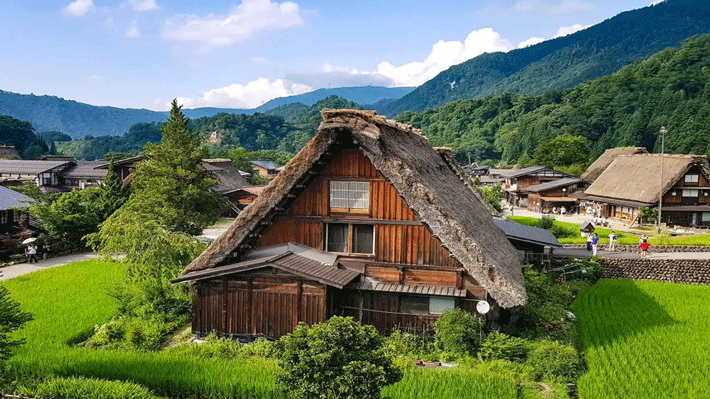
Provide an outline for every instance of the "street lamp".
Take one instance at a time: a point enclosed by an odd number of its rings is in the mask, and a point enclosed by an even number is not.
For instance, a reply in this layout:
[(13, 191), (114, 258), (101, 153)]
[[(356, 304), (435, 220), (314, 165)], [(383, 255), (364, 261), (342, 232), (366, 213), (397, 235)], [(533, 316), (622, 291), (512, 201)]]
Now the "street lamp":
[(660, 128), (659, 135), (660, 133), (662, 141), (661, 154), (661, 166), (659, 186), (659, 194), (658, 217), (658, 230), (660, 234), (661, 229), (662, 207), (663, 183), (664, 161), (664, 140), (667, 130), (665, 126)]

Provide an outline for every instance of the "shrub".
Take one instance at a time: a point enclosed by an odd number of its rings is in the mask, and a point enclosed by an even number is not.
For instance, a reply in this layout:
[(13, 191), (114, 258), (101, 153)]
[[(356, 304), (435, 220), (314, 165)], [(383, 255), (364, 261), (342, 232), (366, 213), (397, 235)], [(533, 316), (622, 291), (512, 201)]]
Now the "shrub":
[(555, 220), (553, 217), (549, 216), (542, 216), (540, 220), (538, 222), (538, 227), (545, 229), (551, 229), (554, 225)]
[(37, 395), (44, 399), (158, 399), (148, 389), (140, 385), (132, 383), (119, 381), (110, 381), (78, 377), (76, 378), (58, 378), (48, 380), (40, 384), (37, 388)]
[(400, 369), (393, 366), (392, 361), (385, 349), (383, 339), (373, 326), (359, 324), (351, 318), (334, 317), (325, 322), (310, 326), (301, 322), (292, 333), (281, 338), (277, 345), (278, 355), (283, 372), (277, 377), (278, 383), (295, 398), (321, 398), (380, 399), (381, 388), (401, 380), (403, 375)]
[(463, 356), (477, 353), (480, 348), (482, 340), (481, 335), (481, 331), (483, 327), (483, 322), (478, 318), (471, 314), (460, 309), (451, 309), (445, 311), (440, 318), (434, 325), (435, 335), (436, 340), (443, 349), (453, 355)]
[(481, 348), (481, 355), (484, 360), (490, 360), (499, 359), (517, 362), (525, 362), (528, 352), (528, 346), (525, 340), (517, 337), (508, 336), (508, 335), (500, 333), (494, 333), (488, 335)]
[(558, 224), (554, 224), (553, 226), (549, 228), (550, 232), (557, 238), (566, 238), (577, 237), (578, 233), (576, 229)]
[(406, 356), (427, 357), (427, 354), (437, 352), (438, 348), (431, 336), (425, 336), (399, 331), (395, 331), (386, 338), (386, 343), (391, 353), (396, 356)]
[(536, 379), (556, 380), (557, 381), (562, 380), (570, 382), (576, 380), (580, 375), (582, 371), (582, 363), (580, 357), (574, 347), (554, 341), (543, 340), (533, 343), (532, 348), (528, 356), (527, 363), (532, 369)]
[(276, 343), (274, 341), (270, 341), (264, 338), (259, 338), (251, 343), (242, 347), (242, 352), (247, 355), (252, 356), (256, 356), (265, 358), (269, 358), (274, 356)]

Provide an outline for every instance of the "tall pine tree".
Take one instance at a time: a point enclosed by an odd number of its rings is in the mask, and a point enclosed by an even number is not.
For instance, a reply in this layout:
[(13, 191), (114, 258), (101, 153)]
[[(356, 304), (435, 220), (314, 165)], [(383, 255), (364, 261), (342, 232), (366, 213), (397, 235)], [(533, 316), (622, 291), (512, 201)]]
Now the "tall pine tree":
[(130, 262), (129, 277), (141, 283), (147, 294), (148, 299), (165, 296), (169, 285), (168, 281), (176, 276), (186, 264), (199, 254), (205, 246), (192, 236), (202, 233), (203, 228), (215, 222), (226, 206), (226, 201), (218, 194), (209, 190), (216, 182), (201, 165), (202, 153), (199, 149), (199, 139), (188, 130), (188, 122), (177, 103), (173, 100), (169, 122), (163, 127), (162, 143), (158, 144), (147, 144), (144, 150), (147, 159), (138, 163), (133, 173), (132, 184), (132, 193), (127, 202), (102, 224), (99, 233), (90, 236), (89, 241), (95, 249), (107, 256), (125, 254), (125, 259)]

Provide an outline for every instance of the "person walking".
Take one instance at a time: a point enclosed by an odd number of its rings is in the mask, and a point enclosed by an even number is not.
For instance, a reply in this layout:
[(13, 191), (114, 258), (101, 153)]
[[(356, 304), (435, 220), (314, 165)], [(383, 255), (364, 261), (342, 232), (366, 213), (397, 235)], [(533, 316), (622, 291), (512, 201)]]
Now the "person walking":
[(597, 254), (599, 239), (598, 235), (595, 233), (594, 232), (592, 239), (591, 244), (592, 242), (592, 255), (594, 256), (598, 255)]
[(28, 263), (32, 263), (34, 261), (35, 263), (39, 262), (37, 260), (37, 246), (33, 243), (29, 244), (29, 245), (27, 249)]
[(609, 251), (615, 251), (615, 247), (617, 239), (617, 236), (614, 230), (609, 235)]
[(587, 236), (586, 244), (586, 248), (588, 252), (592, 250), (592, 243), (593, 237), (591, 233)]
[(641, 251), (641, 255), (640, 253), (641, 258), (646, 258), (648, 253), (648, 248), (650, 247), (650, 243), (648, 241), (648, 237), (644, 234), (643, 234), (640, 239), (639, 247)]

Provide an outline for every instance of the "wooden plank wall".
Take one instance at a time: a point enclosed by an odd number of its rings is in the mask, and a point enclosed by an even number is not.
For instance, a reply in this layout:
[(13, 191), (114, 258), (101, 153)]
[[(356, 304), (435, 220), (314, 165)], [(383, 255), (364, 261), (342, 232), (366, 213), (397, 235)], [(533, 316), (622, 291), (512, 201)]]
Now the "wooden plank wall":
[(263, 334), (273, 338), (278, 338), (293, 331), (299, 320), (311, 324), (325, 321), (327, 317), (326, 306), (326, 288), (318, 283), (286, 279), (258, 277), (250, 279), (228, 280), (218, 279), (199, 282), (195, 285), (193, 299), (193, 332), (200, 337), (216, 331), (221, 335), (248, 335)]
[[(358, 150), (346, 149), (335, 157), (325, 168), (322, 174), (301, 193), (274, 224), (268, 228), (257, 241), (256, 246), (261, 247), (292, 241), (324, 250), (324, 222), (317, 219), (337, 217), (343, 219), (374, 219), (376, 226), (375, 261), (400, 264), (433, 265), (453, 267), (460, 265), (442, 245), (441, 241), (432, 235), (431, 231), (424, 225), (410, 225), (379, 223), (375, 220), (417, 223), (420, 219), (393, 187), (374, 167), (370, 161)], [(370, 196), (370, 215), (355, 214), (351, 215), (331, 214), (329, 207), (329, 180), (344, 178), (354, 178), (371, 181)], [(299, 217), (316, 218), (309, 220), (299, 219)]]

